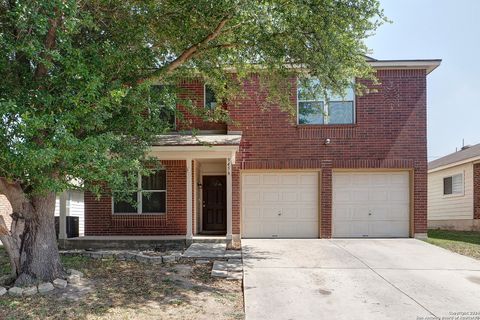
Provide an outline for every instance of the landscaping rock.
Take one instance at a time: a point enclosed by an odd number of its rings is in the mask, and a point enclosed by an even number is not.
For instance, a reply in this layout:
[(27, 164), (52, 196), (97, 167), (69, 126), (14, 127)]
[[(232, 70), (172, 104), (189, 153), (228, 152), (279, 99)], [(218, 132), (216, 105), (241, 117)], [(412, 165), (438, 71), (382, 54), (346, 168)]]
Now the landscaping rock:
[(80, 278), (84, 277), (84, 274), (81, 272), (77, 270), (73, 269), (69, 269), (68, 268), (67, 273), (71, 275), (76, 275), (80, 277)]
[(227, 280), (242, 280), (243, 278), (243, 273), (241, 272), (228, 272)]
[(243, 270), (243, 264), (241, 259), (229, 259), (227, 263), (227, 268), (229, 272), (242, 272)]
[(242, 254), (241, 251), (235, 250), (226, 250), (225, 253), (224, 257), (228, 259), (240, 259), (242, 258)]
[(22, 296), (23, 292), (23, 289), (18, 287), (13, 287), (8, 290), (8, 294), (14, 296)]
[(96, 259), (102, 259), (103, 257), (103, 256), (102, 252), (90, 252), (89, 255), (91, 258)]
[(23, 289), (23, 295), (26, 296), (30, 296), (35, 295), (38, 291), (36, 286), (31, 286), (33, 287), (28, 287)]
[(38, 285), (38, 291), (40, 294), (44, 294), (54, 290), (54, 287), (52, 283), (48, 282), (44, 283), (42, 283)]
[(228, 275), (227, 266), (226, 262), (222, 261), (214, 261), (214, 262), (211, 274), (212, 277), (221, 277), (226, 278)]
[(7, 293), (7, 289), (3, 287), (0, 287), (0, 296), (2, 296), (6, 294)]
[(80, 276), (76, 274), (72, 274), (67, 277), (67, 282), (70, 283), (75, 284), (80, 282), (81, 281), (81, 277)]
[(211, 263), (210, 262), (209, 260), (198, 259), (200, 260), (196, 260), (195, 263), (198, 264), (202, 265), (207, 264)]
[(60, 279), (58, 278), (53, 281), (54, 288), (55, 287), (61, 289), (62, 289), (66, 288), (68, 283), (67, 282), (66, 280)]
[(167, 256), (163, 256), (163, 262), (166, 263), (171, 263), (176, 261), (176, 256), (172, 255), (165, 255)]

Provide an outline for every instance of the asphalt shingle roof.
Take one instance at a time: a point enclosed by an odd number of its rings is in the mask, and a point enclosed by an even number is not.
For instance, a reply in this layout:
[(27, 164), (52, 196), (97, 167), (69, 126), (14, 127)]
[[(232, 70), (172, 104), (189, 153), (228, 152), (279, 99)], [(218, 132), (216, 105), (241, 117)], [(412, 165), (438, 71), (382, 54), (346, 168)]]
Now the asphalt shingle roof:
[(428, 167), (429, 170), (433, 169), (458, 162), (466, 160), (480, 156), (480, 144), (477, 144), (463, 150), (458, 151), (435, 160), (429, 162)]

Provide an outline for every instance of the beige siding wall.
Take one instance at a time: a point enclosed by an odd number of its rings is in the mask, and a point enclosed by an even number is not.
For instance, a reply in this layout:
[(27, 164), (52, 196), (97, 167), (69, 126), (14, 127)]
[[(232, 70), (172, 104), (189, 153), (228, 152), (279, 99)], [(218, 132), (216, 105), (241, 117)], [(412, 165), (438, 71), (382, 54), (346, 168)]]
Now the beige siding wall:
[[(71, 216), (75, 216), (79, 218), (79, 236), (84, 236), (84, 193), (81, 191), (77, 191), (71, 190), (73, 191), (67, 191), (67, 215)], [(60, 212), (60, 196), (57, 196), (56, 200), (55, 211), (55, 216), (59, 216)]]
[[(473, 166), (471, 163), (462, 165), (434, 172), (428, 174), (428, 220), (470, 219), (473, 219)], [(443, 195), (443, 178), (449, 176), (461, 173), (464, 174), (464, 195)]]

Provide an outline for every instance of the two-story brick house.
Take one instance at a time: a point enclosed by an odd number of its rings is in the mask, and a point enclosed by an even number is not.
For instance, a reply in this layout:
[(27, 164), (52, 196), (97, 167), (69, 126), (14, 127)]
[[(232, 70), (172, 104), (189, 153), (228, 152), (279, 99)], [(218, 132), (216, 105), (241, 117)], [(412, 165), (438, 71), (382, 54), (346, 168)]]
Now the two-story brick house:
[[(356, 96), (351, 89), (344, 98), (332, 97), (328, 102), (318, 98), (304, 98), (302, 88), (293, 88), (296, 98), (290, 102), (297, 107), (297, 120), (275, 106), (265, 113), (258, 107), (265, 102), (266, 97), (258, 92), (259, 84), (256, 74), (243, 84), (245, 94), (226, 106), (234, 124), (207, 123), (191, 118), (194, 127), (200, 130), (196, 136), (172, 134), (161, 137), (151, 149), (151, 153), (160, 159), (164, 169), (149, 177), (139, 178), (139, 191), (133, 195), (138, 201), (138, 207), (113, 201), (109, 196), (98, 200), (90, 194), (85, 194), (85, 235), (90, 236), (140, 236), (181, 235), (188, 239), (198, 234), (212, 234), (225, 235), (227, 239), (287, 237), (300, 238), (359, 237), (404, 237), (425, 236), (427, 229), (427, 179), (426, 76), (440, 64), (440, 60), (397, 60), (381, 61), (371, 59), (371, 63), (381, 84), (368, 94)], [(196, 96), (198, 107), (213, 108), (210, 92), (201, 81), (189, 81), (181, 85)]]

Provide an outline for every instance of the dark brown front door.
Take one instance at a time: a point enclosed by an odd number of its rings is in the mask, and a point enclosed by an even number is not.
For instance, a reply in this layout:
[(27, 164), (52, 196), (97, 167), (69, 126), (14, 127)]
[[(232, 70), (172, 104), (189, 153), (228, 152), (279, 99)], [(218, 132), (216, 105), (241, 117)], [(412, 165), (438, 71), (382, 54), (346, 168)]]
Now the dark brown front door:
[(226, 176), (203, 176), (203, 182), (202, 186), (203, 192), (203, 231), (208, 232), (226, 233)]

